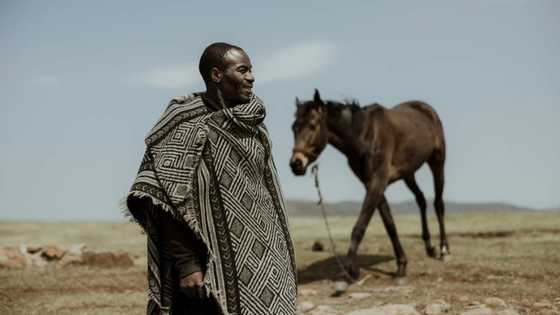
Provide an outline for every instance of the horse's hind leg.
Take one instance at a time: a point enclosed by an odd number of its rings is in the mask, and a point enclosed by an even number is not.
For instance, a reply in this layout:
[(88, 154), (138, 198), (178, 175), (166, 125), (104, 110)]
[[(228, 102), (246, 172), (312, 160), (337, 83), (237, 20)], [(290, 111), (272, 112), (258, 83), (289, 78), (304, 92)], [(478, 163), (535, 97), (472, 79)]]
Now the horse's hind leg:
[(407, 259), (398, 237), (397, 230), (393, 220), (389, 206), (386, 199), (384, 194), (378, 206), (383, 223), (392, 243), (394, 251), (396, 256), (397, 264), (397, 268), (396, 277), (398, 278), (406, 276), (406, 271)]
[(444, 181), (444, 171), (445, 153), (441, 151), (434, 151), (428, 163), (433, 174), (435, 190), (434, 207), (438, 221), (440, 233), (440, 257), (443, 261), (446, 256), (450, 254), (445, 227), (444, 217), (445, 213), (445, 208), (443, 199)]
[(431, 243), (431, 238), (427, 221), (427, 217), (426, 210), (427, 206), (425, 198), (423, 193), (420, 189), (416, 182), (414, 174), (412, 174), (404, 179), (405, 183), (415, 196), (415, 198), (420, 210), (422, 227), (422, 238), (424, 242), (427, 255), (431, 257), (435, 257), (436, 253), (435, 249)]

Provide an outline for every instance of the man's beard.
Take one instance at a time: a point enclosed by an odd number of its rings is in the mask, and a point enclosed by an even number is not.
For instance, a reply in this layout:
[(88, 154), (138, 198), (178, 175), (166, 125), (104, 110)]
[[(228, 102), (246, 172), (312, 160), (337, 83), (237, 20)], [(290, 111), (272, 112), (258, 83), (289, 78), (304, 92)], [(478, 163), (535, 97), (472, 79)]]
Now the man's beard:
[[(238, 98), (236, 99), (230, 99), (229, 102), (230, 106), (228, 107), (231, 107), (249, 102), (253, 93), (251, 91), (250, 94), (247, 96), (240, 94)], [(217, 91), (217, 96), (219, 104), (219, 107), (220, 105), (222, 109), (224, 109), (228, 108), (227, 104), (223, 96), (222, 90), (218, 88)]]

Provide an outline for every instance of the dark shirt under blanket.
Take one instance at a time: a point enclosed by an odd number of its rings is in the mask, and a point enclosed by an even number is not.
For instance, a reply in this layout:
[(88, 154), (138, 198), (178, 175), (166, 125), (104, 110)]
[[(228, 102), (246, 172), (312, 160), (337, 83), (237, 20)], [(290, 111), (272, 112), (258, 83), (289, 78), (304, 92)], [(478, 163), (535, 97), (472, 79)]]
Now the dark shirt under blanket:
[(201, 262), (201, 251), (199, 241), (196, 240), (193, 233), (186, 224), (175, 219), (169, 214), (169, 213), (165, 212), (162, 216), (162, 233), (163, 243), (167, 251), (171, 255), (176, 270), (180, 278), (183, 278), (195, 272), (202, 271)]

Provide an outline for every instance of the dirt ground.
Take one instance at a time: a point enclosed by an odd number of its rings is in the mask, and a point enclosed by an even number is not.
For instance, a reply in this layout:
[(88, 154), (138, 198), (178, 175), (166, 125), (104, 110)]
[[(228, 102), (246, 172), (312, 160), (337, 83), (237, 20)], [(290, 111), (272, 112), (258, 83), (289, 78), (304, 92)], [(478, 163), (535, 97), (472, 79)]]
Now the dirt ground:
[[(503, 300), (506, 305), (494, 307), (496, 311), (502, 308), (514, 309), (521, 314), (560, 314), (560, 211), (512, 212), (489, 211), (475, 214), (449, 214), (446, 219), (452, 256), (449, 261), (444, 262), (427, 257), (420, 236), (420, 224), (418, 215), (396, 215), (395, 220), (408, 260), (408, 277), (406, 283), (397, 285), (391, 277), (396, 268), (391, 246), (378, 217), (374, 217), (359, 252), (362, 270), (361, 283), (351, 285), (346, 293), (339, 297), (331, 297), (340, 272), (336, 261), (330, 252), (325, 226), (321, 218), (291, 218), (292, 235), (295, 242), (299, 279), (299, 303), (314, 304), (316, 311), (322, 307), (338, 314), (385, 304), (409, 304), (422, 314), (426, 305), (442, 299), (452, 307), (447, 314), (458, 314), (478, 303), (484, 303), (491, 297)], [(84, 243), (91, 250), (125, 250), (134, 257), (135, 266), (128, 268), (95, 268), (84, 266), (76, 267), (14, 270), (0, 269), (0, 314), (141, 314), (145, 313), (146, 263), (144, 249), (145, 241), (137, 226), (126, 222), (52, 222), (0, 221), (0, 246), (56, 244), (73, 244)], [(331, 217), (329, 221), (332, 228), (337, 252), (342, 255), (346, 252), (350, 233), (354, 218)], [(434, 218), (430, 217), (430, 225), (434, 244), (438, 244), (438, 232)], [(312, 243), (319, 240), (327, 247), (325, 252), (311, 252)]]

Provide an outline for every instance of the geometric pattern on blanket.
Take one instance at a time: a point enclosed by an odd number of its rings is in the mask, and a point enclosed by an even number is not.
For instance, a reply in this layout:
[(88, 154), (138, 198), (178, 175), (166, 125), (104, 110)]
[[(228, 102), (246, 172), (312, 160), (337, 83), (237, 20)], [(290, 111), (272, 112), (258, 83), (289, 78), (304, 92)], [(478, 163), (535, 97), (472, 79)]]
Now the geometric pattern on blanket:
[(207, 121), (209, 127), (208, 138), (210, 146), (215, 180), (219, 181), (220, 201), (222, 202), (229, 231), (231, 245), (237, 272), (240, 304), (248, 307), (240, 309), (242, 314), (295, 314), (296, 284), (292, 254), (293, 250), (290, 238), (287, 234), (287, 224), (283, 207), (277, 197), (279, 192), (269, 190), (276, 185), (272, 182), (274, 166), (268, 164), (268, 139), (262, 127), (256, 135), (234, 125), (225, 125), (220, 115), (216, 115)]

